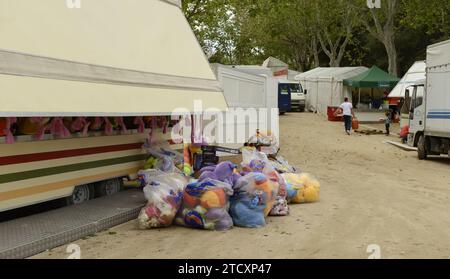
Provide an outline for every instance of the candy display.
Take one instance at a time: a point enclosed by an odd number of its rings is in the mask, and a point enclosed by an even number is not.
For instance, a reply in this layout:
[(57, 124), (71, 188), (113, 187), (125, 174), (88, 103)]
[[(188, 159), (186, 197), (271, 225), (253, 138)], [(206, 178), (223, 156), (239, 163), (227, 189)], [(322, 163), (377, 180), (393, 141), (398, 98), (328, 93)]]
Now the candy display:
[(46, 128), (46, 125), (50, 122), (51, 118), (37, 117), (33, 117), (31, 118), (19, 118), (17, 122), (18, 122), (18, 132), (19, 134), (28, 135), (35, 135), (39, 137), (40, 138), (39, 134), (40, 135), (44, 136)]
[(138, 218), (138, 224), (140, 229), (146, 229), (162, 227), (166, 227), (171, 225), (182, 202), (183, 190), (187, 182), (186, 178), (179, 174), (172, 173), (168, 174), (160, 173), (154, 176), (150, 173), (146, 172), (144, 180), (148, 183), (144, 188), (144, 194), (147, 200), (147, 204), (141, 211)]
[(278, 191), (278, 184), (271, 181), (265, 174), (256, 172), (250, 172), (238, 180), (234, 186), (234, 194), (231, 199), (230, 212), (233, 219), (233, 223), (237, 226), (248, 227), (260, 227), (265, 225), (265, 218), (269, 213), (275, 201)]
[(5, 118), (0, 118), (0, 136), (5, 136), (7, 133), (8, 131), (6, 130), (10, 128), (8, 127), (7, 129), (6, 125), (7, 127), (7, 119)]
[(282, 175), (286, 182), (287, 188), (287, 198), (288, 202), (293, 203), (309, 203), (318, 201), (320, 198), (320, 184), (318, 180), (314, 179), (311, 175), (303, 173), (302, 174), (286, 173)]
[(234, 193), (230, 184), (208, 178), (206, 178), (202, 181), (197, 181), (187, 185), (183, 193), (183, 202), (175, 220), (178, 225), (201, 229), (222, 231), (232, 228), (233, 222), (228, 212), (229, 206), (229, 197)]
[(17, 118), (15, 117), (9, 117), (7, 118), (0, 118), (0, 136), (5, 136), (5, 143), (10, 144), (14, 143), (14, 133), (17, 128), (16, 129)]

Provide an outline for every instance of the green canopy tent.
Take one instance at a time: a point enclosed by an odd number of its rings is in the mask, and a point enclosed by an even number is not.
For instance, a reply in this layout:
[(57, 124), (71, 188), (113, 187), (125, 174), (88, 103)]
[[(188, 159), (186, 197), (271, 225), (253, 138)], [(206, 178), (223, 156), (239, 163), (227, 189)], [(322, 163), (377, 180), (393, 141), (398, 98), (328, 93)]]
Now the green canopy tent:
[(376, 66), (373, 66), (372, 68), (356, 76), (344, 80), (343, 83), (346, 86), (357, 88), (359, 88), (359, 103), (361, 99), (361, 88), (371, 88), (373, 92), (373, 88), (384, 89), (391, 89), (395, 87), (400, 80), (400, 79), (384, 71)]

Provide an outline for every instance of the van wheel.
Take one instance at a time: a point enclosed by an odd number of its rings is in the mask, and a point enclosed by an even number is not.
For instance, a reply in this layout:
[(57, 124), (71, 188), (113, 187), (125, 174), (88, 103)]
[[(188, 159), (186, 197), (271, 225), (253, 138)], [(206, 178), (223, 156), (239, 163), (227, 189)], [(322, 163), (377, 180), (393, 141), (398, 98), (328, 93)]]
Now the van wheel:
[(427, 155), (426, 144), (426, 140), (424, 135), (420, 135), (418, 142), (418, 156), (419, 160), (423, 160), (427, 159)]
[(105, 196), (110, 196), (115, 194), (119, 192), (122, 188), (122, 180), (118, 178), (114, 178), (116, 179), (111, 179), (99, 182), (96, 188), (96, 194), (98, 197)]
[(86, 201), (87, 201), (93, 197), (93, 194), (89, 185), (79, 185), (81, 186), (76, 186), (71, 196), (67, 197), (65, 202), (69, 205), (75, 205), (80, 204)]

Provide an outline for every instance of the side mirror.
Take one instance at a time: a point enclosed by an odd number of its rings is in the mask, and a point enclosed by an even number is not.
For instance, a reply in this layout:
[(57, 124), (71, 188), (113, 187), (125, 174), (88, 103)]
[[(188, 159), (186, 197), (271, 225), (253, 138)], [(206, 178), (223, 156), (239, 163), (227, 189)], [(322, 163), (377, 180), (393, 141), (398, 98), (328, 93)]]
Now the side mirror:
[(307, 93), (307, 89), (305, 89), (304, 92), (305, 96)]

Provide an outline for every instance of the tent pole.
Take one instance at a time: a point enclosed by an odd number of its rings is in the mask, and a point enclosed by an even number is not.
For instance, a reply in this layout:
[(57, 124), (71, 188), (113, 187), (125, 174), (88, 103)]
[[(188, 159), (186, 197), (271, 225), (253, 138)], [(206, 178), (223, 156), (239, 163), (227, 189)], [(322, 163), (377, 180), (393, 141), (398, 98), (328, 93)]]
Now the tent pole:
[(358, 109), (360, 109), (361, 99), (361, 89), (359, 86), (359, 96), (358, 105)]
[(369, 106), (371, 110), (372, 108), (372, 104), (374, 97), (374, 90), (375, 89), (371, 88), (371, 104)]

